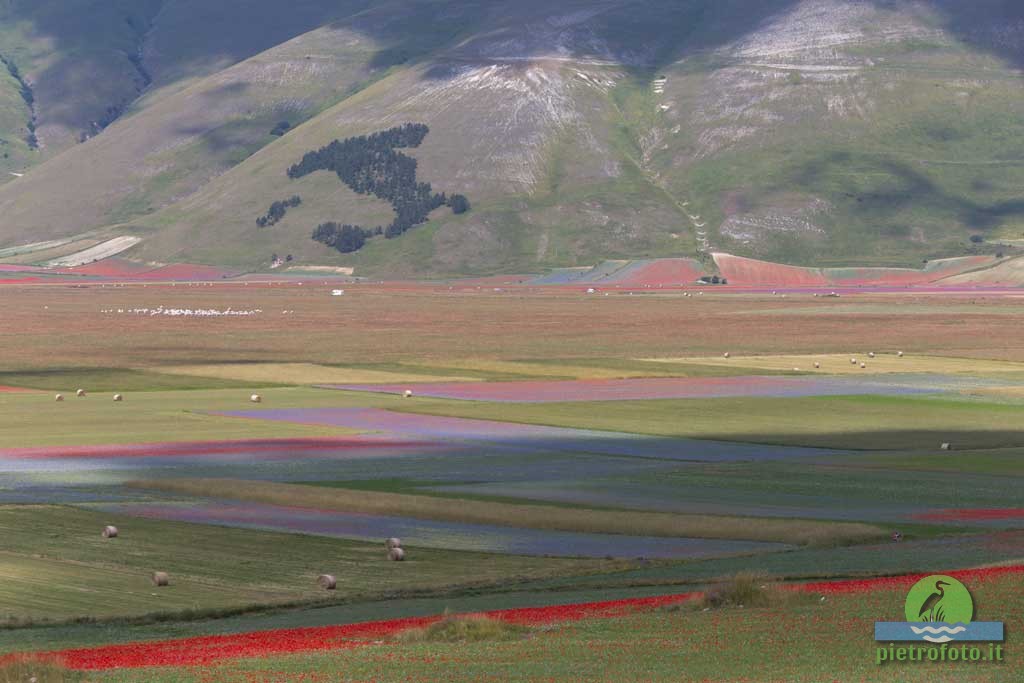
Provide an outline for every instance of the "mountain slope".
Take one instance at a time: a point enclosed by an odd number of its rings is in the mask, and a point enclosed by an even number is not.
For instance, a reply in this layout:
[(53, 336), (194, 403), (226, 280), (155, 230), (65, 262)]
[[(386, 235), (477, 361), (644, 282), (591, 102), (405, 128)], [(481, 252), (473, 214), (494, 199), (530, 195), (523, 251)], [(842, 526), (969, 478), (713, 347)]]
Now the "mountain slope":
[[(368, 5), (368, 1), (332, 2), (328, 0), (299, 0), (285, 4), (263, 0), (224, 0), (214, 3), (191, 0), (8, 0), (0, 5), (0, 57), (9, 65), (15, 65), (29, 91), (33, 98), (32, 107), (23, 107), (16, 118), (0, 117), (0, 139), (26, 139), (28, 122), (34, 117), (39, 149), (33, 155), (22, 155), (16, 165), (8, 157), (8, 170), (23, 171), (91, 138), (125, 114), (140, 107), (136, 100), (144, 95), (154, 102), (166, 91), (174, 91), (202, 77), (214, 74), (239, 62)], [(13, 86), (0, 81), (0, 103), (9, 98)]]
[[(187, 0), (165, 0), (152, 22), (142, 55), (157, 84), (112, 126), (0, 188), (0, 247), (86, 233), (135, 235), (144, 238), (129, 257), (266, 268), (272, 255), (292, 254), (298, 262), (354, 266), (362, 274), (423, 275), (536, 271), (551, 267), (589, 265), (606, 259), (698, 254), (712, 268), (711, 251), (808, 264), (916, 265), (923, 259), (986, 251), (970, 240), (1017, 238), (1024, 232), (1024, 129), (1024, 91), (1019, 68), (1024, 61), (1024, 9), (999, 1), (774, 0), (753, 4), (739, 0), (615, 0), (557, 3), (453, 0), (331, 3), (298, 2), (294, 15), (270, 32), (262, 20), (248, 23), (220, 45), (211, 36), (246, 3), (231, 2), (214, 9)], [(388, 224), (394, 212), (386, 202), (355, 194), (328, 171), (289, 181), (285, 171), (306, 153), (333, 141), (407, 123), (425, 123), (431, 129), (420, 148), (404, 151), (419, 160), (418, 177), (439, 192), (466, 194), (473, 210), (460, 216), (439, 208), (428, 223), (394, 239), (372, 238), (361, 251), (344, 255), (309, 238), (318, 223)], [(271, 202), (298, 194), (303, 203), (270, 228), (256, 226)], [(0, 121), (17, 104), (0, 84)], [(269, 135), (278, 120), (291, 124), (282, 137)], [(195, 35), (173, 27), (191, 20)]]

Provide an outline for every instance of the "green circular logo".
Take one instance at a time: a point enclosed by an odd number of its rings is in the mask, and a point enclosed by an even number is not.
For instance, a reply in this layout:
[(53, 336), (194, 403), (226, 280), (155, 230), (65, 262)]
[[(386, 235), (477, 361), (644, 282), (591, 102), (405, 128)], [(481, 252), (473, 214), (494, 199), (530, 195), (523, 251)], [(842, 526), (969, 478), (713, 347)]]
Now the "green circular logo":
[(908, 622), (942, 622), (951, 624), (960, 623), (969, 624), (974, 614), (973, 600), (967, 588), (955, 578), (943, 575), (932, 575), (918, 581), (911, 589), (906, 599), (905, 614)]

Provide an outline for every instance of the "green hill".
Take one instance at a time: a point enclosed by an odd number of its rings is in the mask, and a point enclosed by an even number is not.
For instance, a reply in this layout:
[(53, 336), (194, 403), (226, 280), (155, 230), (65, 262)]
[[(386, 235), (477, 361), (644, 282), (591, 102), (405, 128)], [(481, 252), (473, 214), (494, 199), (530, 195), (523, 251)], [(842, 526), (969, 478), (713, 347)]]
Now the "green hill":
[[(931, 258), (1002, 249), (982, 244), (1024, 236), (1024, 81), (1024, 9), (997, 0), (920, 2), (633, 0), (504, 3), (493, 0), (302, 1), (287, 4), (169, 0), (123, 4), (79, 1), (91, 45), (130, 55), (135, 74), (115, 78), (117, 64), (86, 66), (121, 90), (68, 89), (68, 110), (92, 111), (90, 102), (130, 100), (119, 117), (81, 143), (50, 132), (60, 117), (41, 96), (35, 106), (42, 151), (22, 149), (24, 107), (16, 79), (0, 80), (0, 139), (9, 140), (18, 164), (35, 153), (42, 163), (0, 187), (0, 248), (85, 234), (140, 236), (129, 258), (267, 268), (272, 254), (291, 254), (298, 263), (353, 266), (364, 275), (430, 275), (533, 271), (622, 259), (728, 252), (765, 259), (819, 265), (849, 264), (914, 265)], [(444, 206), (398, 238), (373, 237), (356, 253), (343, 254), (310, 238), (321, 222), (386, 227), (396, 216), (389, 202), (353, 191), (328, 170), (291, 181), (285, 172), (308, 152), (340, 140), (408, 123), (424, 123), (430, 131), (419, 147), (402, 151), (419, 162), (415, 177), (439, 192), (465, 194), (473, 209), (458, 216)], [(14, 54), (41, 94), (47, 63), (54, 71), (81, 47), (80, 34), (64, 39), (56, 28), (40, 39), (46, 13), (25, 1), (0, 6), (14, 20), (0, 35), (0, 55)], [(297, 194), (303, 202), (270, 227), (256, 225), (271, 203)], [(30, 43), (39, 51), (31, 60), (19, 57)]]

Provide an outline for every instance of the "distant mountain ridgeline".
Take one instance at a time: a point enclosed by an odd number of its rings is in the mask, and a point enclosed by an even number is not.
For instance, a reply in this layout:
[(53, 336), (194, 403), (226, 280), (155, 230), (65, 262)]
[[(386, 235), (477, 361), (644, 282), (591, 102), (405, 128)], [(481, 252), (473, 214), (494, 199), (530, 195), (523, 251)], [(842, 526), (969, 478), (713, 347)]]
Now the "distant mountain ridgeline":
[[(448, 205), (456, 215), (467, 212), (470, 207), (468, 198), (458, 194), (448, 196), (444, 193), (434, 193), (431, 184), (417, 181), (417, 160), (395, 150), (418, 147), (430, 131), (425, 124), (410, 123), (369, 135), (337, 140), (322, 148), (305, 154), (302, 160), (288, 169), (287, 174), (293, 181), (320, 170), (334, 171), (342, 182), (358, 194), (375, 196), (390, 203), (397, 215), (390, 225), (371, 228), (333, 222), (322, 223), (313, 231), (312, 238), (345, 254), (359, 250), (369, 238), (382, 235), (386, 238), (394, 238), (427, 221), (432, 210)], [(298, 205), (298, 196), (284, 202), (275, 202), (265, 216), (257, 220), (258, 226), (274, 225), (289, 207)]]

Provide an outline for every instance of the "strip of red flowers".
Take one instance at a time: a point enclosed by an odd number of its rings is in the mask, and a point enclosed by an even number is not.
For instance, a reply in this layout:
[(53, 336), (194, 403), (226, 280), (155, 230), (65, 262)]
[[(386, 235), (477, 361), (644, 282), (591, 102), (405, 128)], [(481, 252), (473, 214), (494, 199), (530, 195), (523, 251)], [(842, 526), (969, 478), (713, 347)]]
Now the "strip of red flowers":
[[(354, 648), (374, 644), (404, 630), (427, 626), (443, 618), (438, 615), (323, 627), (278, 630), (161, 641), (152, 641), (43, 653), (39, 657), (55, 659), (70, 669), (85, 670), (164, 666), (170, 667), (207, 665), (224, 660)], [(699, 593), (684, 593), (641, 598), (551, 606), (500, 610), (482, 613), (488, 617), (514, 623), (534, 626), (592, 618), (609, 618), (657, 608), (695, 598)], [(852, 593), (907, 588), (926, 575), (915, 574), (890, 577), (805, 583), (793, 586), (794, 590), (830, 594)], [(972, 584), (1012, 574), (1024, 574), (1024, 565), (953, 571), (948, 574)], [(8, 658), (0, 658), (1, 665)]]
[[(205, 665), (223, 660), (353, 648), (373, 644), (404, 630), (430, 625), (443, 617), (430, 616), (333, 626), (255, 632), (218, 636), (209, 636), (163, 641), (152, 641), (41, 653), (41, 658), (54, 660), (71, 669), (84, 670), (163, 666), (171, 667)], [(653, 609), (689, 598), (693, 593), (556, 606), (502, 610), (484, 613), (488, 617), (526, 625), (539, 625), (590, 618), (621, 616), (637, 610)]]

